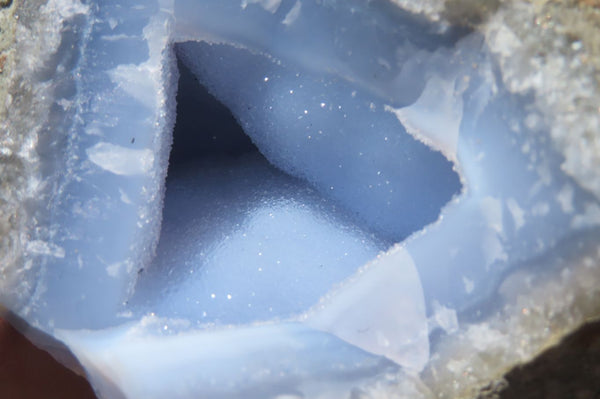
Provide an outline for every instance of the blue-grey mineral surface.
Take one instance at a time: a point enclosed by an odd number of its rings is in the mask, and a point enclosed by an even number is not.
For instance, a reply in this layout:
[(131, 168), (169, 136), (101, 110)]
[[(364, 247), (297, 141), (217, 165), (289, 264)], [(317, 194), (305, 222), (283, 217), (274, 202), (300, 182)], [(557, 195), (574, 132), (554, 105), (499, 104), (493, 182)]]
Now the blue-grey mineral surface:
[(532, 358), (584, 322), (600, 315), (600, 120), (598, 5), (595, 1), (341, 0), (31, 0), (0, 3), (0, 307), (5, 318), (25, 322), (35, 342), (61, 359), (61, 351), (71, 350), (100, 398), (466, 398), (516, 364)]

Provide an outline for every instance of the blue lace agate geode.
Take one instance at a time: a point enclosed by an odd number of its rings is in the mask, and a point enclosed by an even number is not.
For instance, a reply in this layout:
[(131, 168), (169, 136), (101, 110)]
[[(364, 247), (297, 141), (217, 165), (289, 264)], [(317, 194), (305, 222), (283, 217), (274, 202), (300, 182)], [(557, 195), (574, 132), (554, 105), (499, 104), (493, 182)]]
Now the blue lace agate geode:
[[(44, 67), (27, 76), (47, 97), (47, 117), (39, 121), (35, 168), (30, 173), (37, 181), (38, 202), (32, 200), (26, 247), (11, 284), (2, 285), (0, 300), (18, 317), (65, 342), (83, 364), (97, 392), (104, 397), (354, 397), (372, 382), (421, 370), (429, 361), (431, 336), (457, 327), (457, 315), (482, 314), (506, 275), (560, 245), (576, 245), (576, 237), (597, 237), (600, 208), (596, 197), (560, 168), (564, 158), (544, 133), (534, 131), (528, 97), (509, 94), (482, 34), (429, 21), (388, 1), (245, 0), (103, 1), (81, 3), (66, 1), (48, 2), (41, 14), (57, 15), (55, 47), (47, 51)], [(175, 127), (173, 151), (169, 162), (172, 132)]]

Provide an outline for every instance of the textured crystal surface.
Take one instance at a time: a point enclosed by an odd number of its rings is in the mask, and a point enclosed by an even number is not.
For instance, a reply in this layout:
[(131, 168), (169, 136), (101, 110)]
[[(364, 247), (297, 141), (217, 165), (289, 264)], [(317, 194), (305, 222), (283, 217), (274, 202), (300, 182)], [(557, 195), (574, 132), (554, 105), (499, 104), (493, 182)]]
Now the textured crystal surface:
[[(529, 96), (516, 94), (514, 74), (503, 56), (516, 39), (501, 29), (491, 38), (488, 31), (459, 28), (409, 12), (429, 9), (392, 1), (226, 0), (94, 1), (49, 0), (36, 9), (23, 8), (17, 45), (22, 54), (13, 80), (20, 83), (13, 100), (32, 95), (36, 118), (6, 117), (7, 137), (19, 137), (22, 180), (14, 179), (5, 201), (25, 216), (9, 230), (19, 244), (2, 267), (0, 302), (16, 316), (65, 343), (82, 363), (100, 397), (354, 397), (358, 395), (427, 397), (428, 393), (415, 379), (445, 374), (431, 369), (451, 356), (447, 342), (467, 338), (478, 351), (509, 342), (498, 331), (513, 324), (497, 310), (522, 312), (535, 302), (535, 285), (517, 285), (518, 275), (547, 288), (556, 274), (564, 281), (595, 275), (594, 254), (588, 263), (552, 266), (544, 259), (574, 259), (578, 251), (593, 254), (599, 236), (600, 208), (594, 184), (581, 178), (592, 172), (573, 160), (572, 145), (558, 146), (555, 132)], [(36, 49), (29, 38), (46, 29), (46, 45)], [(531, 302), (512, 304), (507, 298), (520, 296), (531, 291)], [(458, 374), (469, 366), (447, 365)]]

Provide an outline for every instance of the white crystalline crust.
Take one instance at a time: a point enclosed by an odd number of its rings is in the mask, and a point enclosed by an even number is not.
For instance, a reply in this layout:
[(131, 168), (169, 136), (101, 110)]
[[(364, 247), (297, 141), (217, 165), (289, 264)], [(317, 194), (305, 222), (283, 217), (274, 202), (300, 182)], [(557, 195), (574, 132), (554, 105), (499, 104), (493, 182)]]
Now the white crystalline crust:
[[(557, 257), (549, 256), (532, 263), (527, 269), (516, 272), (508, 277), (499, 289), (502, 306), (490, 316), (476, 323), (462, 323), (460, 330), (442, 340), (437, 353), (421, 376), (422, 380), (431, 390), (431, 397), (442, 398), (475, 397), (477, 392), (492, 381), (501, 380), (502, 376), (514, 366), (530, 360), (549, 347), (558, 343), (562, 338), (585, 322), (597, 319), (600, 314), (598, 306), (600, 302), (600, 248), (597, 237), (590, 240), (582, 240), (577, 247), (578, 253), (571, 252), (564, 260)], [(551, 271), (540, 274), (540, 267)]]
[(549, 131), (556, 148), (564, 155), (563, 170), (575, 178), (577, 182), (600, 198), (600, 146), (600, 89), (598, 85), (598, 51), (597, 32), (599, 21), (598, 10), (577, 2), (521, 1), (508, 1), (480, 28), (497, 60), (501, 70), (504, 83), (511, 92), (526, 95), (533, 92), (535, 102), (528, 119), (531, 129), (537, 131)]
[(12, 4), (6, 4), (0, 8), (0, 26), (2, 29), (2, 34), (0, 37), (0, 120), (4, 120), (6, 115), (6, 98), (12, 75), (11, 71), (14, 66), (15, 51), (14, 44), (16, 24), (15, 11), (17, 8), (18, 1), (13, 1)]
[(500, 2), (488, 1), (481, 3), (485, 10), (486, 3), (499, 9), (494, 12), (487, 12), (482, 21), (469, 19), (469, 13), (479, 4), (466, 0), (430, 0), (424, 1), (392, 0), (402, 8), (423, 15), (428, 19), (448, 24), (449, 10), (460, 9), (452, 14), (461, 22), (476, 25), (476, 29), (483, 33), (498, 62), (505, 85), (511, 92), (526, 95), (533, 93), (535, 100), (530, 119), (531, 127), (539, 131), (549, 131), (556, 148), (564, 155), (563, 170), (577, 180), (579, 184), (600, 197), (600, 168), (593, 166), (600, 164), (600, 123), (599, 52), (600, 48), (597, 32), (600, 25), (600, 11), (589, 2), (570, 0), (555, 1), (509, 0)]
[[(126, 300), (132, 290), (137, 270), (151, 258), (158, 238), (164, 181), (171, 139), (169, 133), (174, 122), (174, 84), (177, 78), (168, 42), (169, 19), (160, 13), (154, 20), (148, 20), (145, 29), (136, 32), (146, 43), (138, 48), (137, 54), (146, 55), (147, 62), (121, 63), (118, 68), (110, 69), (110, 56), (108, 65), (90, 61), (85, 55), (86, 43), (93, 39), (96, 20), (89, 21), (89, 16), (98, 10), (79, 1), (51, 0), (18, 4), (16, 38), (13, 47), (16, 58), (9, 79), (11, 83), (6, 101), (7, 113), (2, 119), (1, 159), (2, 177), (1, 259), (0, 302), (24, 316), (33, 310), (28, 304), (35, 304), (33, 323), (47, 329), (55, 321), (41, 308), (49, 303), (41, 297), (53, 291), (59, 295), (48, 295), (68, 305), (74, 296), (84, 300), (89, 289), (105, 278), (115, 280), (106, 286), (120, 293), (108, 302), (114, 301), (105, 317), (114, 318), (114, 308)], [(94, 112), (119, 102), (132, 106), (129, 111), (137, 113), (142, 136), (135, 142), (136, 126), (130, 126), (131, 136), (126, 137), (109, 122), (96, 118)], [(118, 234), (103, 232), (102, 223), (109, 228), (125, 218), (111, 201), (101, 201), (78, 194), (90, 189), (105, 193), (110, 199), (109, 189), (120, 193), (116, 200), (129, 205), (127, 218), (137, 218), (136, 222), (127, 224), (131, 233), (121, 240)], [(54, 273), (57, 268), (67, 268), (71, 276), (88, 273), (91, 287), (45, 277)], [(122, 58), (125, 53), (119, 47), (127, 46), (130, 40), (141, 40), (131, 34), (118, 38), (102, 36)], [(84, 89), (91, 78), (100, 83), (95, 94)], [(89, 174), (95, 174), (106, 181), (87, 184)], [(104, 264), (106, 271), (96, 270), (91, 264)], [(118, 180), (118, 176), (140, 178), (132, 181)], [(90, 314), (92, 319), (99, 317), (102, 311), (98, 309)], [(64, 229), (64, 220), (70, 219), (74, 224)], [(111, 251), (119, 256), (118, 260), (111, 259)], [(109, 24), (114, 30), (119, 24), (115, 21)], [(107, 75), (114, 87), (107, 86)], [(165, 3), (160, 5), (166, 9), (173, 7)], [(109, 246), (109, 251), (98, 249)], [(143, 15), (144, 8), (136, 10)]]
[[(60, 0), (40, 1), (14, 2), (10, 16), (15, 22), (14, 31), (16, 39), (9, 50), (9, 59), (3, 62), (5, 71), (8, 92), (1, 107), (0, 116), (0, 290), (4, 304), (16, 308), (24, 306), (35, 288), (32, 284), (38, 272), (28, 254), (35, 256), (39, 249), (48, 245), (37, 237), (44, 235), (46, 227), (36, 219), (41, 194), (48, 183), (41, 180), (39, 168), (40, 164), (36, 149), (41, 130), (48, 116), (54, 90), (49, 82), (40, 82), (35, 76), (56, 51), (60, 44), (62, 21), (87, 10), (79, 1)], [(2, 25), (3, 31), (11, 32), (11, 28)], [(13, 14), (18, 5), (20, 11)]]

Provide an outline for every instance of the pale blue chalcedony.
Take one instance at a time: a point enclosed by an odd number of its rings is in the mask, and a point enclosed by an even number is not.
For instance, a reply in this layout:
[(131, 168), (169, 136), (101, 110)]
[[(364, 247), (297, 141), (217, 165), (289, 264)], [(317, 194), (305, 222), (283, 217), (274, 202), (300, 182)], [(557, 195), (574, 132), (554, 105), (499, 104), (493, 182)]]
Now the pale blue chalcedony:
[[(482, 39), (475, 33), (445, 28), (403, 11), (388, 1), (230, 0), (177, 0), (153, 2), (96, 1), (85, 5), (73, 18), (64, 21), (63, 43), (57, 52), (78, 60), (67, 65), (59, 58), (54, 72), (56, 103), (68, 98), (70, 105), (47, 124), (56, 151), (46, 156), (46, 173), (53, 195), (46, 211), (49, 229), (36, 238), (47, 249), (32, 252), (36, 289), (26, 303), (12, 300), (11, 293), (3, 293), (3, 302), (27, 322), (64, 341), (81, 361), (98, 393), (106, 397), (297, 397), (344, 397), (370, 382), (404, 370), (419, 371), (428, 361), (431, 317), (439, 306), (466, 313), (491, 296), (504, 274), (577, 234), (597, 234), (587, 216), (599, 203), (560, 170), (561, 157), (543, 135), (531, 133), (523, 122), (528, 99), (507, 94)], [(163, 211), (163, 188), (175, 115), (176, 58), (189, 76), (179, 84), (182, 91), (195, 78), (228, 108), (260, 152), (228, 153), (237, 143), (219, 131), (186, 130), (183, 134), (224, 141), (222, 147), (169, 170)], [(178, 104), (178, 112), (193, 112), (193, 105)], [(59, 90), (67, 80), (75, 89)]]

